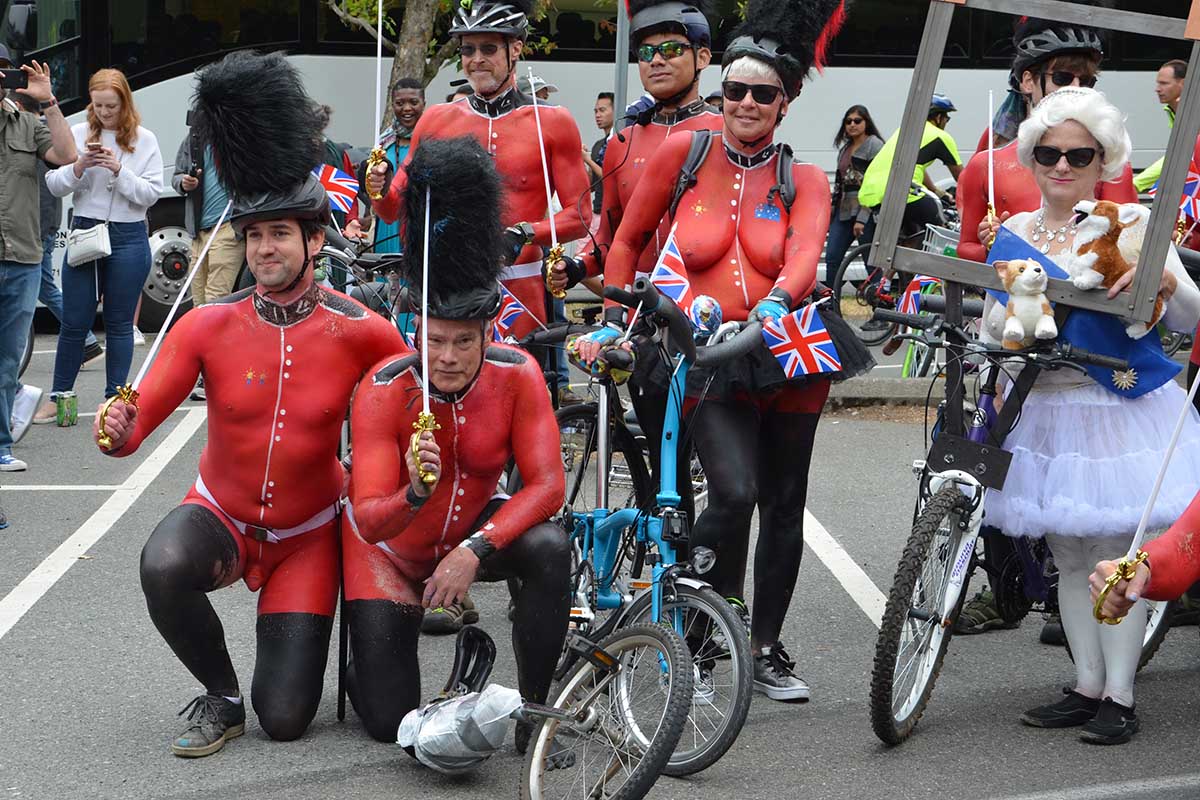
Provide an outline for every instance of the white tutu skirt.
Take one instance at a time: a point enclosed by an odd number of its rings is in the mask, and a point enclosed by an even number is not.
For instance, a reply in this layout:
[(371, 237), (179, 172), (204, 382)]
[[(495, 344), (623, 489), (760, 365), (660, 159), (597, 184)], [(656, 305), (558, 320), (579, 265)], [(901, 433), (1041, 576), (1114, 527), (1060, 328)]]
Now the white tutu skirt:
[[(1136, 529), (1187, 395), (1173, 380), (1136, 400), (1124, 399), (1094, 384), (1060, 390), (1033, 391), (1026, 400), (1016, 426), (1004, 444), (1014, 454), (1003, 492), (988, 491), (985, 501), (985, 522), (1010, 536), (1041, 537), (1048, 533), (1083, 537), (1131, 535)], [(1186, 421), (1147, 527), (1148, 532), (1161, 531), (1178, 519), (1200, 489), (1200, 419), (1194, 409)]]

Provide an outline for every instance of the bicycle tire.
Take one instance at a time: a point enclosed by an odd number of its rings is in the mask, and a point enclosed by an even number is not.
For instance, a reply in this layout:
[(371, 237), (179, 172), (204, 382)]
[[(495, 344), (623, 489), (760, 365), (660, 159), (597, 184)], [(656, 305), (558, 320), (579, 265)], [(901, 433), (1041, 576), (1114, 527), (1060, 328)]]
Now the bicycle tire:
[[(834, 301), (830, 305), (839, 315), (843, 316), (866, 346), (876, 346), (889, 339), (895, 332), (897, 326), (891, 325), (877, 331), (873, 330), (863, 330), (861, 325), (855, 319), (845, 318), (841, 304), (842, 299), (839, 288), (848, 282), (846, 275), (852, 263), (858, 258), (865, 258), (870, 249), (871, 244), (864, 244), (851, 249), (846, 255), (836, 271), (832, 286), (834, 293)], [(858, 289), (856, 291), (856, 299), (858, 303), (871, 310), (871, 306), (859, 297)]]
[[(1160, 601), (1151, 609), (1137, 668), (1138, 672), (1144, 668), (1153, 658), (1161, 646), (1171, 627), (1171, 618), (1175, 609), (1178, 605), (1178, 601)], [(1069, 641), (1066, 641), (1065, 648), (1068, 658), (1074, 663)]]
[(18, 378), (23, 375), (30, 364), (33, 352), (35, 335), (34, 324), (31, 320), (29, 331), (23, 351), (18, 371)]
[[(596, 431), (598, 409), (595, 402), (562, 407), (556, 412), (566, 483), (565, 499), (567, 507), (575, 511), (589, 511), (595, 508), (595, 475), (587, 473), (594, 457), (597, 442)], [(609, 509), (632, 507), (648, 508), (653, 501), (649, 469), (644, 459), (642, 449), (631, 434), (618, 424), (612, 428), (610, 440), (613, 460), (610, 464)]]
[[(669, 612), (686, 608), (715, 620), (725, 641), (739, 643), (729, 650), (728, 664), (732, 667), (729, 688), (730, 706), (719, 723), (701, 742), (697, 736), (716, 710), (716, 704), (706, 701), (705, 692), (698, 690), (689, 703), (688, 722), (664, 770), (668, 776), (680, 777), (697, 773), (717, 762), (732, 746), (743, 728), (751, 705), (753, 689), (753, 660), (748, 632), (743, 621), (724, 598), (709, 586), (694, 587), (677, 583), (673, 600), (663, 599), (664, 622)], [(684, 624), (684, 637), (699, 675), (704, 668), (700, 661), (709, 661), (710, 688), (714, 696), (720, 696), (719, 687), (725, 683), (716, 676), (717, 665), (725, 660), (716, 655), (713, 632), (693, 614), (686, 614)], [(650, 622), (651, 598), (650, 592), (643, 592), (629, 607), (624, 621), (629, 624)], [(706, 711), (703, 705), (714, 711)]]
[[(588, 796), (602, 796), (611, 800), (640, 800), (656, 782), (672, 753), (686, 722), (690, 699), (693, 693), (693, 671), (686, 644), (676, 632), (661, 625), (638, 625), (621, 628), (601, 641), (598, 646), (618, 659), (621, 665), (605, 691), (597, 693), (591, 704), (578, 710), (577, 718), (584, 715), (581, 725), (592, 725), (593, 731), (607, 722), (609, 735), (617, 729), (614, 725), (624, 726), (622, 744), (627, 743), (631, 728), (641, 729), (636, 721), (631, 722), (628, 710), (613, 694), (622, 695), (620, 680), (639, 667), (627, 656), (635, 649), (654, 650), (653, 667), (661, 671), (660, 658), (667, 662), (666, 692), (661, 691), (662, 675), (655, 679), (655, 690), (648, 696), (665, 700), (654, 731), (648, 739), (643, 735), (638, 741), (642, 756), (611, 795), (607, 791), (608, 776), (593, 785), (585, 779), (583, 789), (592, 788)], [(563, 726), (562, 744), (573, 736), (576, 743), (583, 737), (581, 730), (564, 721), (547, 718), (536, 727), (531, 738), (522, 776), (520, 795), (523, 800), (572, 800), (579, 795), (546, 791), (547, 775), (562, 774), (571, 791), (576, 788), (581, 771), (588, 770), (587, 745), (580, 754), (578, 746), (562, 748), (576, 754), (574, 765), (563, 769), (546, 768), (562, 751), (552, 747)], [(549, 705), (559, 709), (570, 709), (572, 697), (582, 690), (584, 694), (594, 693), (601, 670), (590, 661), (582, 659)], [(596, 708), (595, 702), (605, 697), (610, 705), (609, 718), (604, 718), (605, 710)], [(611, 740), (602, 732), (601, 741), (611, 747)], [(611, 770), (614, 762), (611, 757), (603, 772)]]
[[(969, 582), (965, 579), (948, 621), (926, 620), (929, 635), (918, 651), (922, 673), (904, 695), (905, 706), (897, 716), (897, 662), (901, 655), (900, 641), (907, 623), (913, 617), (912, 600), (931, 554), (935, 536), (945, 527), (949, 528), (947, 542), (936, 549), (948, 557), (944, 562), (946, 575), (936, 575), (943, 585), (953, 567), (953, 554), (958, 552), (960, 541), (956, 532), (958, 518), (968, 501), (955, 484), (947, 484), (939, 489), (925, 505), (912, 529), (899, 563), (885, 607), (877, 640), (870, 689), (870, 716), (874, 732), (885, 744), (898, 745), (909, 737), (927, 706), (942, 665)], [(942, 602), (937, 591), (930, 606), (935, 608)]]

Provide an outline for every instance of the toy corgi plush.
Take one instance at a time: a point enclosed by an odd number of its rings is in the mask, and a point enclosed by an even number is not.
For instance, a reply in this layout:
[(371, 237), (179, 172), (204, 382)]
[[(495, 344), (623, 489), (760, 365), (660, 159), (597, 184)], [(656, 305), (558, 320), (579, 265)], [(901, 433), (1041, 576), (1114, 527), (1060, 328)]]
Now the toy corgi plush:
[(1050, 304), (1044, 293), (1048, 283), (1048, 275), (1042, 266), (1034, 260), (997, 261), (993, 265), (999, 275), (1009, 296), (1003, 333), (1003, 348), (1013, 350), (1019, 350), (1029, 346), (1039, 339), (1054, 339), (1059, 335)]
[[(1119, 241), (1124, 230), (1148, 217), (1150, 210), (1132, 204), (1122, 205), (1109, 201), (1085, 201), (1075, 205), (1075, 210), (1089, 215), (1077, 227), (1075, 255), (1066, 265), (1075, 286), (1081, 289), (1109, 288), (1125, 273), (1133, 268), (1123, 252)], [(1163, 301), (1160, 295), (1156, 300), (1153, 318), (1148, 325), (1138, 322), (1130, 322), (1125, 331), (1132, 338), (1139, 338), (1154, 329), (1163, 312)]]

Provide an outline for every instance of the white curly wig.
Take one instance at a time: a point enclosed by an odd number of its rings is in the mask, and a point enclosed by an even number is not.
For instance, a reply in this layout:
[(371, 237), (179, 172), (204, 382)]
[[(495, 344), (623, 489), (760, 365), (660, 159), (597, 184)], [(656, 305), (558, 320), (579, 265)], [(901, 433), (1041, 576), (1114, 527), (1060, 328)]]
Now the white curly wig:
[(1019, 128), (1017, 150), (1018, 159), (1025, 167), (1033, 169), (1033, 151), (1048, 130), (1068, 120), (1074, 120), (1083, 126), (1097, 140), (1103, 152), (1103, 170), (1101, 176), (1104, 181), (1114, 180), (1121, 175), (1130, 157), (1132, 145), (1124, 123), (1125, 117), (1120, 110), (1107, 100), (1104, 94), (1091, 88), (1065, 87), (1046, 96), (1033, 110)]

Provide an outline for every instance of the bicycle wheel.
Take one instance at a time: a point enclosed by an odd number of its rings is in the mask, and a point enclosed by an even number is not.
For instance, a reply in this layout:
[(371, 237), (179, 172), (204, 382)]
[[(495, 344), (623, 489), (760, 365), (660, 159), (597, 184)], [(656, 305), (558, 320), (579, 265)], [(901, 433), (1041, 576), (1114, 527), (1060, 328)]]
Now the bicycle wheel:
[[(838, 268), (831, 285), (834, 292), (831, 308), (844, 318), (851, 326), (862, 341), (869, 346), (878, 345), (890, 338), (896, 330), (894, 325), (886, 325), (864, 328), (870, 320), (873, 312), (873, 304), (868, 300), (865, 290), (869, 287), (870, 279), (879, 271), (866, 266), (864, 260), (872, 245), (864, 244), (851, 249), (846, 255)], [(849, 280), (847, 276), (851, 269), (857, 267), (856, 261), (862, 261), (867, 271), (868, 280), (863, 280), (850, 297), (843, 297), (842, 289)]]
[(873, 729), (878, 737), (887, 744), (899, 744), (909, 737), (928, 703), (942, 664), (966, 590), (966, 580), (959, 589), (949, 619), (942, 620), (939, 612), (950, 589), (950, 579), (963, 544), (960, 523), (965, 521), (967, 499), (955, 485), (949, 484), (942, 487), (926, 504), (915, 523), (902, 555), (887, 601), (877, 641), (870, 690), (870, 712)]
[(18, 378), (24, 374), (31, 360), (33, 351), (35, 334), (33, 323), (31, 323), (27, 338), (19, 365)]
[[(1137, 669), (1139, 671), (1148, 664), (1157, 652), (1165, 638), (1171, 626), (1171, 618), (1179, 601), (1146, 601), (1147, 623)], [(1068, 640), (1065, 647), (1068, 658), (1074, 661)]]
[(521, 791), (522, 800), (564, 800), (583, 797), (616, 800), (639, 800), (649, 791), (667, 763), (686, 722), (689, 700), (693, 693), (693, 672), (686, 646), (677, 633), (661, 625), (637, 625), (619, 629), (597, 645), (616, 662), (612, 670), (584, 658), (563, 684), (551, 705), (572, 715), (570, 721), (547, 717), (533, 733), (523, 771)]
[[(566, 505), (579, 514), (596, 509), (598, 453), (597, 406), (593, 402), (561, 408), (556, 413), (560, 435), (560, 447), (566, 482)], [(607, 507), (612, 510), (630, 507), (645, 507), (653, 498), (649, 471), (637, 442), (622, 426), (614, 426), (611, 432), (608, 470), (609, 480), (609, 495)]]
[[(753, 684), (753, 663), (748, 632), (744, 623), (728, 602), (709, 586), (694, 587), (677, 583), (674, 599), (663, 599), (662, 619), (677, 631), (682, 631), (694, 664), (694, 692), (690, 705), (687, 723), (664, 772), (676, 777), (694, 774), (712, 765), (726, 753), (737, 738), (745, 722), (751, 704)], [(651, 622), (651, 594), (644, 591), (630, 606), (625, 621), (634, 625)]]

